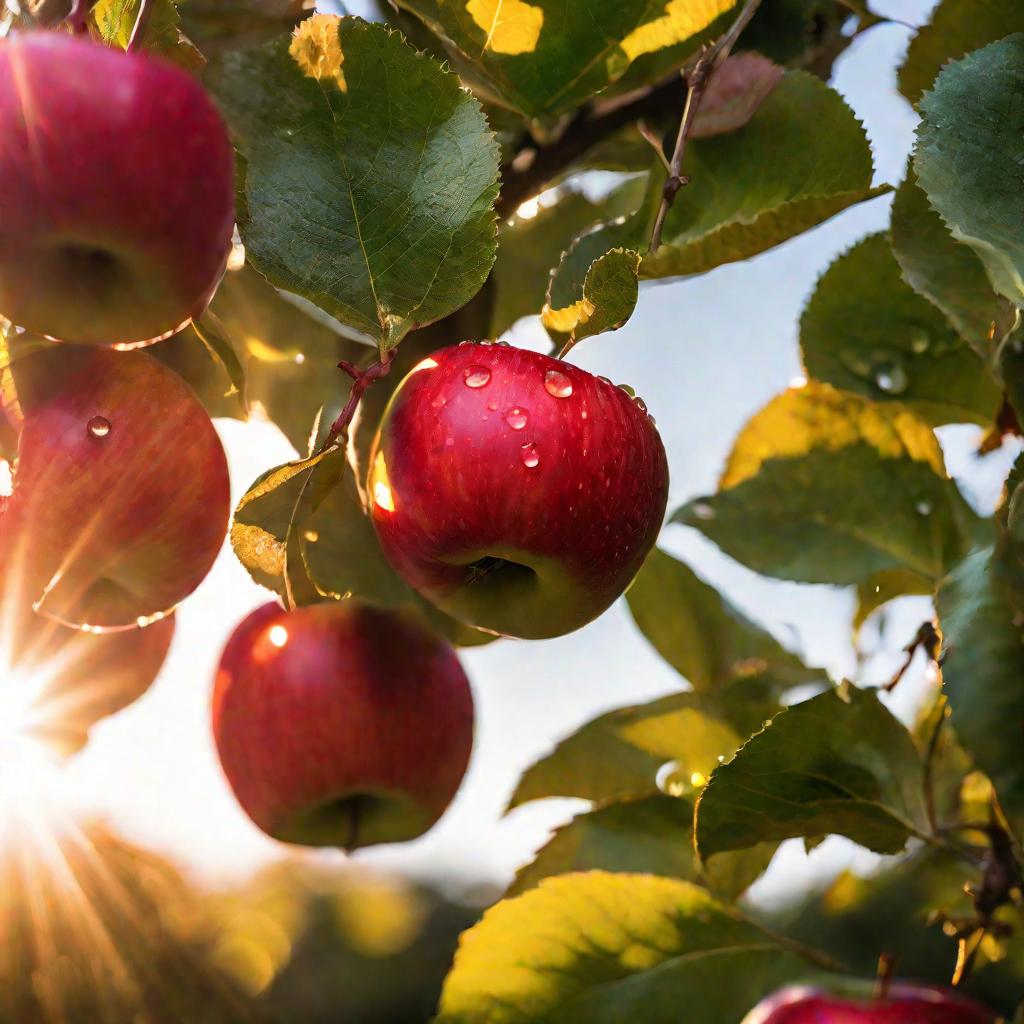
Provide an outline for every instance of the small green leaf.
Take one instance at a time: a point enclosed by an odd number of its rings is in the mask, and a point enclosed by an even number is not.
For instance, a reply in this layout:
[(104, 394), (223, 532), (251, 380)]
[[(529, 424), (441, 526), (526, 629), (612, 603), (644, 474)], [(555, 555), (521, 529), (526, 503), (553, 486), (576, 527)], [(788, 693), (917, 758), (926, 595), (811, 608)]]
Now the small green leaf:
[[(205, 65), (205, 57), (180, 31), (180, 17), (172, 0), (154, 0), (142, 36), (143, 48), (154, 52), (193, 73), (200, 73)], [(97, 0), (90, 12), (95, 31), (103, 42), (123, 49), (127, 47), (138, 16), (140, 0)]]
[(615, 248), (601, 256), (592, 263), (586, 275), (581, 296), (572, 298), (565, 305), (551, 293), (541, 315), (542, 322), (554, 338), (565, 338), (566, 345), (573, 345), (590, 336), (621, 328), (632, 314), (638, 299), (638, 271), (640, 263), (640, 254), (632, 249)]
[(738, 675), (751, 675), (769, 672), (782, 687), (817, 681), (826, 682), (828, 677), (819, 669), (808, 668), (799, 657), (789, 652), (765, 630), (755, 625), (682, 562), (655, 547), (626, 594), (629, 608), (640, 630), (662, 656), (698, 691), (709, 691)]
[(383, 352), (395, 346), (411, 328), (437, 320), (465, 304), (481, 288), (494, 260), (498, 149), (478, 103), (438, 62), (408, 46), (397, 32), (356, 19), (317, 15), (303, 22), (290, 44), (284, 39), (253, 50), (225, 53), (212, 65), (207, 79), (227, 116), (246, 164), (242, 234), (251, 264), (276, 285), (303, 296), (342, 322), (377, 339)]
[(905, 569), (935, 580), (968, 550), (972, 513), (945, 471), (940, 448), (932, 430), (908, 410), (894, 403), (877, 404), (813, 381), (804, 387), (784, 392), (751, 419), (737, 439), (716, 495), (694, 500), (675, 514), (674, 520), (696, 527), (733, 557), (758, 572), (803, 582), (855, 585), (886, 569)]
[(536, 315), (545, 302), (550, 268), (557, 263), (563, 251), (571, 240), (600, 218), (600, 207), (579, 191), (569, 191), (553, 204), (540, 207), (534, 217), (526, 219), (518, 217), (500, 227), (498, 255), (493, 274), (496, 290), (494, 311), (490, 323), (489, 337), (498, 337), (522, 317)]
[(759, 842), (839, 834), (879, 853), (895, 853), (902, 850), (908, 838), (929, 831), (923, 796), (923, 765), (909, 733), (878, 700), (875, 692), (846, 686), (783, 710), (766, 729), (749, 739), (732, 760), (715, 770), (698, 801), (696, 816), (696, 847), (705, 860), (721, 852), (742, 849)]
[(944, 66), (987, 44), (1015, 32), (1024, 31), (1024, 12), (1018, 0), (943, 0), (935, 9), (930, 23), (919, 30), (910, 45), (898, 77), (900, 91), (912, 103), (916, 105)]
[[(738, 747), (742, 737), (720, 716), (708, 710), (696, 695), (680, 692), (649, 703), (617, 709), (592, 720), (525, 771), (510, 802), (510, 809), (530, 801), (555, 796), (576, 797), (601, 802), (636, 798), (656, 794), (658, 770), (671, 761), (680, 777), (708, 776), (720, 757), (729, 755)], [(701, 785), (702, 779), (697, 779), (689, 788)]]
[(990, 777), (1006, 810), (1019, 824), (1024, 825), (1024, 637), (1017, 619), (1003, 597), (992, 548), (973, 551), (940, 586), (936, 603), (944, 640), (943, 683), (958, 738), (980, 768)]
[(292, 31), (295, 26), (310, 10), (309, 0), (179, 0), (180, 13), (187, 35), (206, 51), (225, 48), (252, 46), (278, 35)]
[(936, 81), (934, 89), (921, 100), (922, 117), (915, 154), (915, 168), (921, 186), (957, 239), (969, 244), (984, 262), (995, 289), (1020, 308), (1024, 303), (1024, 107), (1021, 100), (1024, 77), (1024, 34), (1016, 34), (975, 52), (945, 68)]
[(891, 229), (892, 248), (907, 283), (941, 310), (955, 329), (986, 362), (990, 361), (1000, 332), (998, 327), (1006, 318), (1005, 302), (996, 296), (981, 260), (970, 247), (954, 239), (940, 216), (931, 206), (919, 186), (911, 162), (906, 178), (897, 191), (893, 205)]
[(822, 276), (801, 320), (801, 348), (806, 369), (814, 378), (879, 401), (897, 400), (914, 409), (932, 423), (963, 422), (992, 423), (1000, 401), (1000, 390), (983, 363), (932, 304), (917, 294), (904, 281), (885, 234), (869, 236), (837, 259)]
[(656, 81), (728, 24), (727, 14), (737, 6), (737, 0), (621, 0), (595, 8), (583, 0), (401, 0), (398, 5), (420, 17), (497, 96), (529, 119), (547, 118), (577, 107), (625, 75), (635, 61), (645, 57), (644, 81)]
[(465, 933), (443, 990), (437, 1024), (615, 1024), (631, 1020), (647, 1024), (678, 1024), (683, 1007), (687, 1024), (723, 1024), (740, 1020), (758, 999), (809, 968), (805, 960), (691, 883), (652, 876), (590, 872), (545, 880), (539, 887), (489, 909), (479, 924)]

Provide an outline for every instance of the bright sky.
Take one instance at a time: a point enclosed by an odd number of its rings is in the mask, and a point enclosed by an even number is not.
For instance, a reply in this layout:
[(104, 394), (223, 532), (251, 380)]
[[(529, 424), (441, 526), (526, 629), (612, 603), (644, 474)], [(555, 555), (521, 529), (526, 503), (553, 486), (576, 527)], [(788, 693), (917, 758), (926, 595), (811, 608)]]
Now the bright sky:
[[(693, 495), (711, 491), (732, 439), (746, 418), (799, 374), (796, 323), (817, 278), (833, 258), (864, 235), (887, 226), (889, 200), (881, 199), (854, 209), (828, 224), (746, 264), (728, 266), (696, 279), (644, 290), (637, 313), (622, 331), (587, 341), (572, 354), (582, 366), (633, 385), (657, 418), (673, 473), (670, 511)], [(568, 637), (537, 643), (503, 641), (462, 655), (476, 692), (478, 715), (477, 741), (471, 771), (453, 808), (431, 834), (416, 843), (360, 852), (357, 861), (434, 877), (457, 874), (469, 880), (505, 881), (573, 808), (569, 801), (525, 808), (502, 820), (501, 812), (521, 771), (565, 735), (600, 712), (679, 689), (680, 681), (638, 634), (622, 601), (597, 622)], [(150, 693), (130, 709), (96, 727), (90, 746), (67, 769), (79, 805), (101, 813), (129, 839), (167, 854), (199, 880), (233, 880), (289, 851), (258, 833), (238, 809), (219, 771), (210, 736), (209, 699), (216, 663), (229, 633), (250, 610), (268, 599), (226, 549), (210, 577), (180, 610), (178, 634), (163, 673)], [(848, 627), (853, 601), (845, 591), (764, 581), (725, 558), (694, 532), (674, 525), (663, 534), (662, 544), (724, 590), (737, 605), (838, 676), (856, 670)], [(915, 116), (895, 90), (894, 72), (911, 32), (889, 25), (874, 29), (839, 61), (835, 84), (864, 122), (875, 148), (877, 181), (899, 182), (912, 141)], [(225, 422), (218, 425), (229, 455), (236, 498), (261, 471), (294, 456), (276, 429), (266, 424)], [(977, 466), (968, 452), (979, 431), (968, 427), (944, 430), (952, 472), (970, 472), (973, 497), (991, 507), (1013, 453), (999, 453)], [(928, 602), (910, 598), (890, 620), (878, 654), (861, 680), (877, 683), (891, 675), (899, 650), (928, 614)], [(771, 896), (806, 878), (801, 849), (790, 846), (760, 888)], [(816, 874), (850, 862), (871, 863), (842, 841), (832, 839), (811, 856)], [(925, 21), (933, 0), (879, 0), (873, 6), (916, 25)], [(519, 344), (542, 345), (545, 340), (536, 324), (524, 322), (511, 337)], [(897, 692), (898, 710), (912, 707), (913, 683)], [(342, 854), (314, 855), (340, 861)]]

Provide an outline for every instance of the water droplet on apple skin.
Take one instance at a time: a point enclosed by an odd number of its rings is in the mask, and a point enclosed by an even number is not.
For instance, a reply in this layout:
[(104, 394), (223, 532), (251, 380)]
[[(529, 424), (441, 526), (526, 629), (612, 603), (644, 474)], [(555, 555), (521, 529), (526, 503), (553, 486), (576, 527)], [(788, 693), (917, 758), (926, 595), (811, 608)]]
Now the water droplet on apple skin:
[(463, 379), (466, 386), (472, 389), (478, 389), (487, 385), (491, 379), (491, 371), (486, 367), (479, 365), (471, 365), (464, 370)]
[(506, 414), (505, 419), (510, 428), (517, 431), (524, 429), (528, 423), (528, 415), (525, 410), (519, 407), (514, 407)]
[(99, 440), (103, 440), (109, 436), (112, 430), (112, 425), (110, 421), (102, 416), (94, 416), (89, 421), (87, 425), (87, 433), (93, 438)]
[(523, 464), (526, 468), (536, 468), (540, 460), (536, 443), (528, 442), (521, 446), (521, 456)]
[(571, 396), (573, 392), (573, 386), (571, 381), (567, 375), (561, 371), (556, 369), (548, 369), (545, 374), (544, 382), (546, 391), (554, 397), (563, 399)]

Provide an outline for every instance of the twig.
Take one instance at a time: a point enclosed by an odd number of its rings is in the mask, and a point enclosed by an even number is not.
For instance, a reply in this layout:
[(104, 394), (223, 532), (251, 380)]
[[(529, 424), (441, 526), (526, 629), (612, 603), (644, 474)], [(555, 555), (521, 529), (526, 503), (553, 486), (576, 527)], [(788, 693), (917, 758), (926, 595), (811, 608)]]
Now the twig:
[(146, 28), (154, 5), (153, 0), (140, 0), (138, 13), (126, 48), (127, 52), (133, 52), (141, 47)]
[(692, 70), (686, 76), (687, 91), (686, 100), (660, 204), (652, 230), (649, 248), (651, 252), (660, 247), (664, 223), (678, 193), (688, 180), (681, 172), (689, 136), (710, 78), (730, 54), (740, 35), (749, 23), (760, 4), (760, 0), (746, 0), (742, 10), (728, 31), (715, 43), (703, 51)]
[(903, 649), (906, 656), (903, 665), (896, 672), (891, 680), (881, 688), (886, 692), (892, 692), (902, 679), (909, 668), (918, 649), (923, 649), (931, 661), (937, 664), (941, 664), (940, 652), (941, 641), (934, 622), (928, 621), (921, 625), (911, 642)]
[(363, 370), (344, 359), (337, 366), (351, 377), (353, 381), (348, 401), (330, 429), (325, 447), (339, 440), (347, 440), (349, 426), (362, 397), (371, 384), (389, 373), (396, 350), (392, 349), (379, 360)]

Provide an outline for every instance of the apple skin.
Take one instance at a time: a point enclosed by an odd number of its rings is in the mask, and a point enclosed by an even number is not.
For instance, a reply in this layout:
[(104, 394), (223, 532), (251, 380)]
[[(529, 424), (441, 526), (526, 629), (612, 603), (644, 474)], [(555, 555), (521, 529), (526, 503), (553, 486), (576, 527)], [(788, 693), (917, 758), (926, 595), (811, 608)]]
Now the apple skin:
[(234, 224), (234, 160), (226, 126), (201, 85), (187, 73), (151, 55), (131, 54), (62, 32), (15, 33), (0, 43), (0, 313), (23, 328), (67, 342), (131, 345), (165, 337), (205, 309), (224, 271)]
[(859, 994), (842, 995), (808, 987), (793, 987), (785, 989), (766, 999), (747, 1015), (742, 1024), (994, 1024), (996, 1017), (994, 1013), (954, 991), (927, 986), (896, 984), (891, 986), (885, 998), (880, 1000), (873, 998), (871, 985), (865, 985)]
[(473, 699), (467, 678), (451, 647), (410, 612), (379, 608), (350, 598), (341, 602), (303, 607), (287, 613), (274, 602), (255, 610), (234, 632), (222, 657), (213, 695), (213, 731), (223, 769), (242, 808), (262, 831), (284, 842), (353, 849), (369, 845), (410, 840), (426, 832), (440, 817), (456, 794), (469, 762), (473, 739)]
[(657, 539), (667, 503), (668, 467), (662, 442), (646, 409), (623, 390), (575, 366), (541, 354), (499, 344), (465, 343), (438, 351), (409, 374), (396, 391), (386, 411), (370, 457), (368, 489), (371, 515), (385, 556), (409, 584), (444, 611), (469, 625), (509, 636), (536, 639), (565, 635), (596, 618), (624, 592)]
[[(9, 555), (21, 601), (70, 626), (111, 629), (134, 627), (138, 621), (170, 610), (193, 591), (208, 573), (224, 541), (230, 513), (230, 487), (225, 453), (208, 415), (185, 381), (145, 352), (121, 353), (102, 348), (61, 345), (23, 359), (14, 369), (24, 414), (8, 514)], [(96, 424), (109, 426), (103, 437), (95, 434)]]

